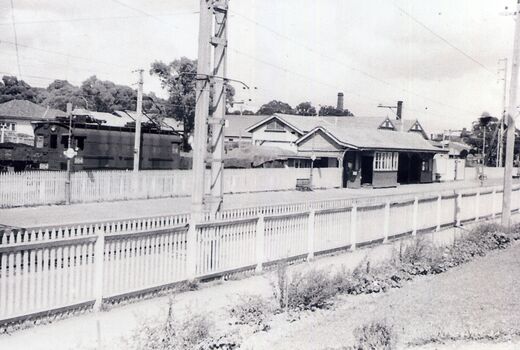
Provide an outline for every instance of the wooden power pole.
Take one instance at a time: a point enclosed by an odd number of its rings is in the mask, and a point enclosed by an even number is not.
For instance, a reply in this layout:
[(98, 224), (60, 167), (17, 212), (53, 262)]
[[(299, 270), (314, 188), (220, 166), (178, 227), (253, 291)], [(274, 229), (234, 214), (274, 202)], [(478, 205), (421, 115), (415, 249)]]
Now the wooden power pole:
[(134, 172), (138, 172), (140, 167), (141, 131), (142, 113), (143, 91), (143, 68), (136, 71), (139, 73), (139, 77), (137, 95), (137, 103), (136, 112), (135, 129), (134, 150), (133, 169)]
[(227, 39), (227, 28), (228, 0), (222, 0), (213, 4), (213, 11), (215, 18), (214, 29), (214, 33), (211, 39), (211, 43), (214, 47), (214, 67), (213, 72), (214, 82), (212, 114), (210, 121), (212, 129), (211, 136), (211, 149), (212, 153), (211, 157), (210, 208), (212, 215), (215, 215), (221, 208), (223, 200), (223, 176), (224, 166), (223, 162), (224, 150), (224, 132), (227, 88), (225, 79), (227, 72), (226, 73)]
[(503, 167), (503, 157), (504, 149), (503, 151), (504, 146), (503, 142), (504, 136), (504, 122), (506, 118), (506, 111), (507, 105), (506, 107), (507, 83), (507, 76), (508, 60), (509, 59), (505, 58), (498, 61), (504, 63), (504, 67), (499, 70), (503, 71), (504, 77), (502, 78), (503, 82), (503, 92), (502, 109), (500, 123), (499, 135), (497, 145), (497, 154), (496, 167)]
[(515, 134), (516, 129), (515, 124), (516, 111), (517, 107), (516, 103), (519, 67), (520, 45), (520, 0), (517, 0), (517, 8), (515, 14), (515, 29), (513, 49), (512, 66), (510, 81), (509, 100), (509, 105), (507, 113), (507, 127), (506, 154), (504, 176), (503, 208), (502, 213), (502, 224), (510, 231), (511, 204), (512, 182), (512, 176), (514, 152)]

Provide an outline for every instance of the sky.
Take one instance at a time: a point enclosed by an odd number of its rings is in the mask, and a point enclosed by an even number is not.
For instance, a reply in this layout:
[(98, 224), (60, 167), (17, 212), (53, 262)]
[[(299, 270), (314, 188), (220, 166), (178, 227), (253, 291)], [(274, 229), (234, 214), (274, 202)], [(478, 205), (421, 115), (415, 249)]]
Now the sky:
[[(404, 100), (403, 118), (419, 120), (428, 132), (467, 127), (484, 111), (496, 116), (503, 111), (503, 72), (499, 71), (499, 59), (512, 57), (514, 18), (504, 14), (515, 7), (515, 0), (230, 0), (230, 13), (228, 33), (228, 77), (242, 81), (254, 89), (245, 89), (235, 84), (237, 101), (246, 100), (245, 108), (255, 110), (264, 103), (274, 99), (287, 102), (293, 106), (303, 101), (309, 101), (316, 105), (335, 105), (338, 91), (345, 94), (345, 106), (357, 116), (394, 116), (392, 110), (377, 108), (378, 104), (395, 105), (397, 100)], [(145, 91), (153, 91), (160, 96), (167, 96), (157, 78), (147, 74), (151, 63), (157, 60), (167, 62), (183, 56), (196, 59), (198, 40), (199, 0), (11, 0), (0, 0), (0, 75), (9, 74), (19, 76), (33, 86), (46, 86), (55, 79), (66, 79), (77, 86), (91, 75), (120, 84), (135, 86), (137, 78), (136, 69), (145, 68)], [(13, 18), (18, 42), (19, 71), (17, 62)]]

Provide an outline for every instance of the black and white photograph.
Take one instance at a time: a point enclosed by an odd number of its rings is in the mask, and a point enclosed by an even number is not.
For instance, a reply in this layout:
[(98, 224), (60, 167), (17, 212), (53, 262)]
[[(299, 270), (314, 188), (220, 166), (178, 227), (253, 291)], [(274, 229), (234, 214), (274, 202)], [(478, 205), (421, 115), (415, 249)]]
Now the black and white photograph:
[(519, 75), (520, 53), (520, 0), (0, 0), (0, 350), (520, 350), (520, 125)]

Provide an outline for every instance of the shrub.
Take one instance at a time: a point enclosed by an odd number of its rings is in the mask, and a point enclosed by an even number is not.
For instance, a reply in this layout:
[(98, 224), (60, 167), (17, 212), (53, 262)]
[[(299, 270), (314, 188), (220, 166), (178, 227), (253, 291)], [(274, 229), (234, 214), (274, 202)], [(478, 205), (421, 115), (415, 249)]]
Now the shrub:
[(313, 310), (323, 308), (327, 308), (331, 303), (331, 299), (335, 294), (335, 292), (331, 277), (324, 270), (312, 269), (306, 272), (295, 272), (289, 277), (286, 263), (278, 264), (276, 282), (272, 284), (274, 297), (280, 309), (303, 310)]
[(304, 273), (295, 272), (292, 276), (289, 285), (287, 298), (288, 300), (288, 307), (292, 309), (307, 310), (312, 310), (326, 308), (331, 305), (331, 299), (335, 294), (331, 279), (329, 274), (323, 270), (316, 269), (312, 269)]
[(255, 332), (260, 331), (267, 331), (270, 327), (268, 323), (273, 310), (272, 302), (258, 295), (251, 295), (249, 296), (243, 296), (240, 301), (229, 310), (230, 316), (236, 320), (234, 324), (243, 325), (248, 325), (253, 327)]
[(359, 327), (354, 330), (354, 335), (357, 342), (353, 348), (357, 350), (392, 350), (396, 347), (397, 337), (392, 326), (385, 321), (373, 321)]

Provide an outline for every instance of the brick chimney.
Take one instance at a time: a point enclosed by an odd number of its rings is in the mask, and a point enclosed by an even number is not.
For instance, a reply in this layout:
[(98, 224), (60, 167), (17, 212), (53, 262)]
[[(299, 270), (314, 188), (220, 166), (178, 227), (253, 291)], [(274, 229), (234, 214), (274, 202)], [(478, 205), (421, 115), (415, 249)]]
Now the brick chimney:
[(402, 115), (403, 101), (398, 101), (397, 104), (397, 109), (396, 113), (397, 117), (397, 120), (401, 120), (402, 119)]
[(343, 110), (344, 108), (344, 94), (341, 92), (339, 92), (337, 96), (337, 109), (339, 110)]

